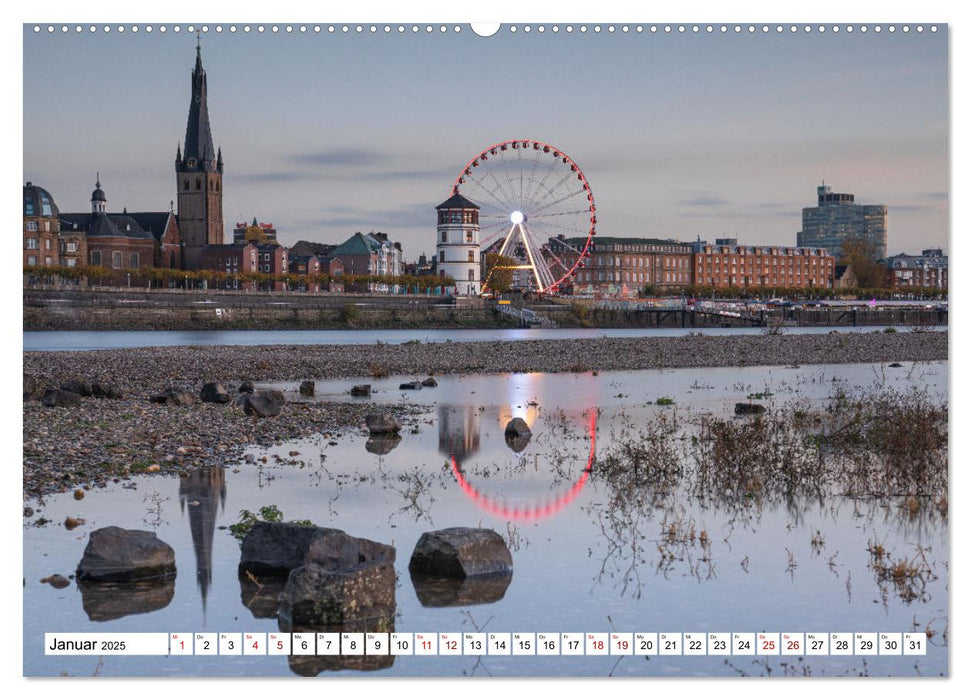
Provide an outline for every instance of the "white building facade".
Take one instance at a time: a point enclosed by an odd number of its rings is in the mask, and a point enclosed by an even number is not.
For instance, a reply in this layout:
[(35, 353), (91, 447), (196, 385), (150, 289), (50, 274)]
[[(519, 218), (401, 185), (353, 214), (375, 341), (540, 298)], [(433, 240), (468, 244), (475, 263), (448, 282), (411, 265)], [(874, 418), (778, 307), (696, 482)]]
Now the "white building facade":
[(436, 262), (438, 275), (451, 277), (455, 281), (456, 295), (465, 297), (478, 296), (481, 292), (481, 253), (480, 248), (479, 207), (462, 195), (455, 193), (447, 200), (436, 207), (438, 218), (436, 237)]

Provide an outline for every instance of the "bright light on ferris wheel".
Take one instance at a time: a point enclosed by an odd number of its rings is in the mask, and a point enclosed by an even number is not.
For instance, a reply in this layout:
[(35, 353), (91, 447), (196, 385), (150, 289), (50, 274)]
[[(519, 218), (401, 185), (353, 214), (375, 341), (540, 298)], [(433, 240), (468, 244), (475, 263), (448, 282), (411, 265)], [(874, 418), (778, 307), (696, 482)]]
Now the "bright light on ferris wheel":
[(524, 214), (520, 211), (516, 210), (511, 213), (510, 218), (511, 222), (515, 225), (521, 224), (525, 219)]

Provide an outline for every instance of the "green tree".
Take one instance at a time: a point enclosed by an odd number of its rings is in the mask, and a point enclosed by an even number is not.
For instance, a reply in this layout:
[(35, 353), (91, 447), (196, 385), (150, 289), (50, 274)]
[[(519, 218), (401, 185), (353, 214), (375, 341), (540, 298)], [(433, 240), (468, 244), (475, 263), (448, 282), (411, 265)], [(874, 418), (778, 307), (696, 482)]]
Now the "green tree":
[(877, 254), (876, 247), (873, 243), (862, 238), (854, 238), (843, 241), (839, 263), (850, 267), (857, 279), (859, 288), (882, 288), (886, 286), (886, 278), (887, 268), (877, 260)]
[(514, 260), (506, 256), (502, 256), (497, 253), (488, 253), (486, 257), (486, 266), (485, 281), (483, 286), (496, 293), (502, 294), (508, 291), (512, 287), (513, 279), (513, 266), (517, 265)]

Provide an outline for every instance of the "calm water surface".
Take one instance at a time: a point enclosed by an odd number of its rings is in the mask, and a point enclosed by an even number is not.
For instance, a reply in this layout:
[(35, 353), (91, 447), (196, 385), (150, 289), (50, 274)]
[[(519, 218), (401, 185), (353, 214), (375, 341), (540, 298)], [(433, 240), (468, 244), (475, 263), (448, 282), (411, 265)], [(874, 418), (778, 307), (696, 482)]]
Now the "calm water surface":
[[(796, 399), (820, 405), (838, 388), (851, 393), (877, 386), (902, 390), (918, 387), (937, 397), (947, 396), (947, 362), (892, 368), (870, 365), (758, 368), (442, 377), (438, 387), (405, 393), (396, 387), (406, 376), (374, 381), (373, 401), (419, 403), (423, 409), (404, 427), (399, 444), (370, 444), (363, 430), (313, 437), (250, 453), (268, 460), (197, 472), (183, 479), (142, 477), (74, 500), (67, 494), (27, 503), (38, 512), (24, 526), (24, 674), (91, 676), (100, 660), (95, 657), (44, 657), (44, 631), (277, 632), (274, 602), (237, 577), (240, 546), (226, 529), (242, 510), (275, 504), (287, 519), (305, 519), (397, 547), (397, 632), (822, 631), (937, 631), (926, 657), (866, 657), (768, 658), (773, 675), (783, 674), (780, 660), (816, 675), (946, 675), (948, 649), (941, 641), (948, 619), (948, 528), (942, 516), (926, 510), (911, 518), (893, 500), (857, 500), (833, 495), (812, 500), (769, 499), (758, 509), (705, 505), (684, 491), (656, 506), (624, 511), (615, 489), (603, 480), (582, 478), (591, 454), (603, 458), (624, 430), (664, 417), (688, 421), (703, 414), (730, 417), (734, 403), (758, 391), (772, 394), (766, 401), (777, 405)], [(435, 657), (397, 657), (384, 669), (325, 671), (324, 675), (704, 676), (766, 673), (764, 657), (649, 657)], [(505, 590), (467, 590), (458, 606), (424, 606), (406, 567), (421, 532), (453, 526), (484, 526), (503, 534), (512, 552), (515, 571)], [(153, 530), (176, 551), (178, 574), (173, 584), (123, 599), (111, 591), (51, 587), (38, 581), (47, 575), (73, 573), (92, 530), (109, 525)], [(99, 675), (228, 676), (293, 676), (292, 658), (257, 657), (104, 657)], [(936, 576), (913, 601), (877, 581), (866, 549), (874, 540), (898, 557), (912, 557), (920, 546)], [(660, 555), (670, 524), (709, 536), (708, 552), (697, 539), (674, 546), (672, 559)], [(513, 416), (524, 417), (535, 433), (527, 443), (506, 443), (503, 426)], [(318, 399), (352, 401), (345, 392), (355, 379), (317, 382)], [(66, 516), (84, 517), (88, 524), (69, 532), (60, 525)], [(675, 406), (656, 406), (660, 396), (674, 397)], [(42, 515), (53, 522), (41, 528), (30, 524)], [(297, 382), (280, 385), (296, 399)], [(450, 465), (451, 455), (462, 468), (459, 477)], [(811, 543), (818, 530), (824, 544)]]
[[(610, 337), (658, 337), (686, 335), (691, 332), (700, 332), (709, 335), (760, 334), (761, 328), (709, 328), (697, 329), (666, 328), (542, 329), (354, 330), (307, 330), (273, 331), (253, 330), (229, 331), (23, 331), (24, 351), (93, 350), (138, 347), (171, 346), (308, 344), (368, 344), (377, 342), (396, 344), (417, 340), (423, 343), (511, 340), (568, 339)], [(835, 329), (827, 327), (794, 327), (785, 329), (786, 334), (824, 333)], [(835, 328), (841, 332), (878, 332), (882, 327), (844, 327)], [(947, 325), (928, 329), (947, 330)]]

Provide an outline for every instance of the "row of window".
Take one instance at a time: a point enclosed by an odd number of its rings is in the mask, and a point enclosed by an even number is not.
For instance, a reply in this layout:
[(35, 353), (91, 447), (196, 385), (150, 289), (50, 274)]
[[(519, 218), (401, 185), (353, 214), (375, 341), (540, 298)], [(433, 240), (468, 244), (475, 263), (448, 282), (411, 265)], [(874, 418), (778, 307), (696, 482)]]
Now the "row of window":
[(672, 246), (660, 246), (649, 244), (605, 244), (595, 243), (597, 250), (602, 250), (606, 252), (661, 253), (680, 253), (689, 254), (691, 250)]
[[(470, 244), (474, 244), (474, 234), (470, 231), (466, 231), (466, 235), (465, 237), (466, 243)], [(447, 243), (447, 231), (441, 231), (441, 243)]]
[(648, 268), (654, 265), (659, 265), (664, 268), (671, 269), (687, 269), (689, 266), (689, 261), (687, 257), (651, 257), (647, 258), (641, 257), (620, 257), (596, 255), (591, 258), (591, 265), (595, 267), (619, 267)]
[(467, 210), (465, 211), (439, 211), (438, 220), (438, 224), (478, 224), (478, 212), (474, 210)]
[[(651, 282), (651, 272), (623, 272), (583, 271), (577, 274), (578, 282), (623, 282), (643, 284)], [(655, 279), (659, 283), (678, 283), (685, 284), (689, 282), (687, 273), (666, 271), (668, 272), (659, 273)]]
[[(474, 250), (469, 250), (467, 256), (467, 262), (473, 263), (477, 262), (475, 252)], [(446, 263), (445, 256), (445, 251), (439, 251), (439, 262)], [(458, 262), (456, 261), (449, 261), (452, 262)]]
[[(219, 184), (218, 180), (209, 180), (209, 191), (219, 192)], [(195, 183), (195, 190), (200, 191), (202, 188), (202, 179), (197, 177)], [(183, 182), (183, 191), (190, 191), (190, 182), (187, 177)]]
[[(739, 258), (727, 256), (723, 259), (717, 256), (710, 258), (697, 257), (699, 267), (704, 262), (710, 264), (713, 260), (716, 264), (721, 262), (734, 264), (738, 263), (751, 265), (760, 262), (764, 264), (769, 264), (768, 261), (760, 257), (756, 260), (744, 257)], [(806, 265), (817, 266), (822, 259), (822, 264), (832, 264), (833, 259), (829, 258), (821, 259), (817, 257), (813, 257), (805, 260), (797, 257), (786, 257), (782, 259), (784, 263), (806, 266)], [(770, 257), (771, 263), (774, 266), (779, 264), (780, 257)]]
[[(25, 230), (30, 231), (38, 231), (38, 221), (26, 221), (25, 224)], [(51, 221), (43, 221), (43, 230), (47, 232), (51, 231)]]
[(795, 284), (795, 286), (803, 286), (804, 283), (809, 286), (817, 286), (818, 281), (814, 278), (798, 278), (782, 276), (762, 277), (747, 276), (726, 278), (704, 277), (698, 278), (698, 284), (706, 284), (710, 285), (721, 284), (727, 284), (747, 286), (757, 285), (761, 284), (761, 286)]
[[(122, 251), (112, 251), (111, 260), (111, 267), (114, 269), (122, 269), (125, 267), (124, 262), (124, 255)], [(103, 263), (102, 251), (95, 250), (90, 253), (91, 266), (101, 266)], [(130, 252), (128, 258), (128, 268), (138, 268), (140, 263), (140, 255), (136, 252)]]

